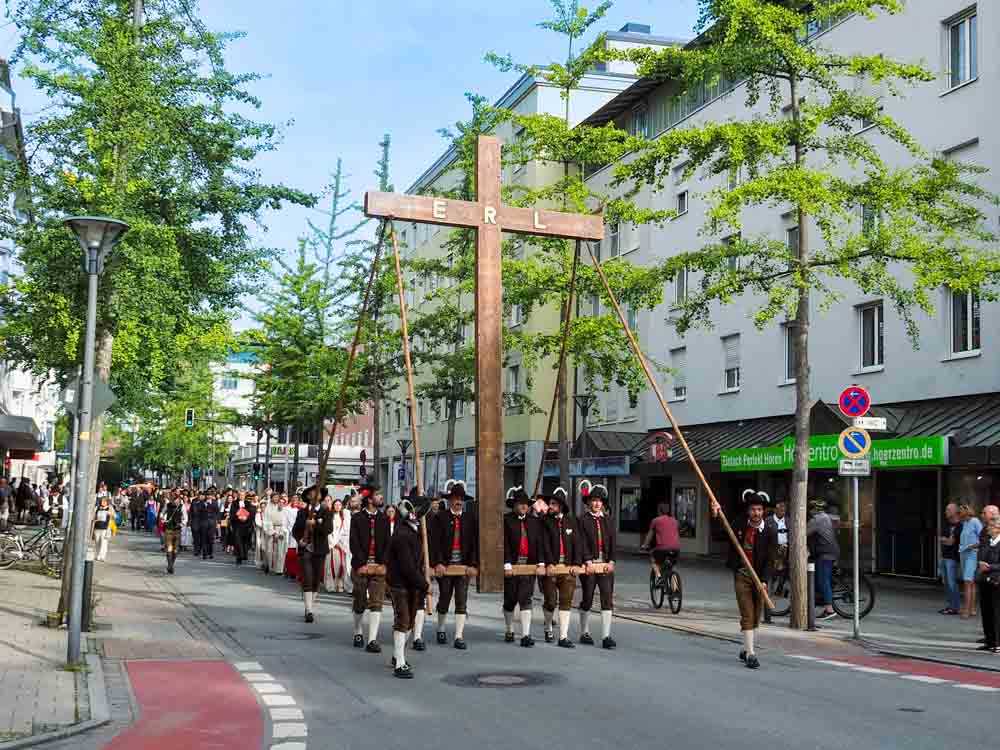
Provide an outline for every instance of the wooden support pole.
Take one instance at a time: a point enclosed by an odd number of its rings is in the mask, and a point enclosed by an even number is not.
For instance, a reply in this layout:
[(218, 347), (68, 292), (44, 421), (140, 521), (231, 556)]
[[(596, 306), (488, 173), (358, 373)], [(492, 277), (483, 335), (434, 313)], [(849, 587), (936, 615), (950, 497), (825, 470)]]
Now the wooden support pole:
[(694, 470), (711, 502), (713, 509), (718, 508), (718, 516), (730, 540), (740, 555), (762, 597), (768, 609), (774, 608), (767, 589), (757, 574), (736, 536), (687, 442), (679, 428), (643, 353), (611, 288), (599, 261), (588, 245), (588, 250), (594, 267), (601, 280), (606, 293), (614, 308), (634, 353), (638, 360), (655, 394), (676, 438), (684, 450), (690, 464)]

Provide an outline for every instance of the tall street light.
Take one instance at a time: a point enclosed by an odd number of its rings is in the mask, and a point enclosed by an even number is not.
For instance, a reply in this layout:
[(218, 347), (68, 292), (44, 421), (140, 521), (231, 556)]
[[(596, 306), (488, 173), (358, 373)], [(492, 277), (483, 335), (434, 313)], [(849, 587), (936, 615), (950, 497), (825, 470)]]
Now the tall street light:
[(91, 427), (93, 402), (98, 281), (108, 255), (129, 228), (126, 223), (111, 218), (83, 216), (66, 218), (63, 223), (74, 232), (84, 252), (84, 269), (88, 277), (88, 296), (81, 406), (78, 416), (77, 447), (79, 458), (75, 480), (73, 524), (72, 568), (68, 622), (67, 663), (73, 665), (80, 663), (81, 650), (80, 645), (83, 602), (84, 558), (89, 510), (89, 488), (92, 483), (89, 478)]

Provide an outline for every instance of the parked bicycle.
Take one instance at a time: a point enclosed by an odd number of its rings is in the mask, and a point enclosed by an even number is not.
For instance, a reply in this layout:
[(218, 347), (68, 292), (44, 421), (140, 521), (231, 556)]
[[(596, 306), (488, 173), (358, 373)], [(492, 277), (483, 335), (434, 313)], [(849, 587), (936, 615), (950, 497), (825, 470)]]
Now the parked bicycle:
[(672, 614), (678, 614), (681, 610), (683, 594), (682, 580), (679, 574), (675, 569), (676, 557), (668, 554), (661, 566), (662, 576), (657, 578), (655, 571), (651, 569), (649, 577), (650, 595), (651, 603), (656, 610), (662, 608), (665, 598), (668, 602)]
[(26, 540), (16, 531), (0, 532), (0, 569), (8, 569), (16, 563), (37, 559), (46, 571), (61, 576), (65, 540), (59, 528), (48, 522)]
[[(832, 584), (833, 597), (832, 604), (834, 610), (841, 618), (852, 619), (854, 615), (854, 594), (853, 571), (835, 566), (833, 571)], [(769, 592), (775, 607), (770, 613), (774, 616), (786, 616), (791, 610), (790, 593), (790, 586), (787, 569), (772, 576), (769, 581)], [(868, 576), (862, 573), (860, 577), (859, 596), (859, 614), (862, 619), (873, 610), (875, 602), (875, 588)]]

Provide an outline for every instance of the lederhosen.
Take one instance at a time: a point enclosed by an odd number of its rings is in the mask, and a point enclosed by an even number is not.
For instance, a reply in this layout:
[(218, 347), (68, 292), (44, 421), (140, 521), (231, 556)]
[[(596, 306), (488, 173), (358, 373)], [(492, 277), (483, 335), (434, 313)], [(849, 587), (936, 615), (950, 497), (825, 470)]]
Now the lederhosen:
[(180, 539), (183, 517), (183, 506), (179, 503), (168, 503), (164, 513), (164, 542), (165, 550), (168, 554), (177, 552), (180, 544)]
[[(538, 520), (528, 515), (522, 518), (512, 514), (507, 517), (505, 528), (505, 564), (518, 565), (536, 565), (543, 559), (538, 550), (537, 535), (533, 538), (532, 533), (537, 528)], [(536, 576), (532, 574), (505, 576), (504, 585), (503, 610), (512, 613), (516, 605), (523, 611), (531, 608)]]
[[(584, 562), (605, 563), (614, 562), (614, 533), (605, 515), (595, 516), (588, 512), (579, 523), (580, 530), (584, 547), (582, 551)], [(613, 609), (614, 573), (580, 575), (581, 595), (580, 610), (586, 612), (591, 610), (595, 592), (599, 591), (601, 609), (605, 611)]]
[[(560, 565), (575, 566), (579, 564), (576, 539), (576, 528), (572, 518), (566, 515), (548, 519), (546, 529), (549, 545), (547, 559), (548, 565)], [(554, 612), (557, 606), (562, 611), (570, 611), (576, 586), (576, 577), (569, 574), (554, 576), (546, 576), (541, 579), (544, 598), (543, 609), (548, 612)]]
[[(302, 576), (302, 591), (316, 593), (323, 578), (326, 556), (329, 550), (329, 535), (332, 531), (333, 521), (332, 513), (320, 507), (306, 508), (300, 509), (293, 531), (298, 547), (298, 552)], [(311, 540), (306, 541), (308, 522), (311, 514), (314, 521), (311, 534)]]
[[(438, 532), (437, 537), (438, 543), (434, 565), (461, 565), (478, 567), (479, 560), (472, 552), (466, 553), (464, 548), (468, 542), (471, 548), (475, 550), (475, 537), (469, 541), (463, 537), (462, 524), (469, 517), (464, 513), (456, 515), (449, 510), (441, 512), (435, 520)], [(436, 609), (439, 614), (444, 615), (448, 613), (453, 595), (455, 600), (455, 614), (467, 615), (467, 607), (469, 580), (468, 576), (443, 576), (438, 579), (439, 597)]]
[(385, 565), (389, 536), (389, 524), (385, 516), (377, 512), (373, 515), (366, 509), (352, 516), (351, 537), (353, 597), (353, 610), (355, 614), (362, 614), (366, 609), (373, 612), (382, 612), (386, 586), (386, 576), (363, 574), (359, 572), (362, 567), (368, 565)]

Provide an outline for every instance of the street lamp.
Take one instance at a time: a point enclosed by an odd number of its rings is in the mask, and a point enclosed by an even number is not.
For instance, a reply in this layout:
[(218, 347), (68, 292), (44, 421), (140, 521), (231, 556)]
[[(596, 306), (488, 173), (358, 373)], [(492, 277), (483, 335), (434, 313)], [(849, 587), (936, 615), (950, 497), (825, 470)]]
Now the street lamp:
[(396, 439), (401, 451), (401, 460), (400, 477), (397, 478), (400, 482), (400, 499), (406, 498), (406, 491), (405, 487), (406, 477), (406, 455), (413, 440), (406, 438), (400, 438)]
[(129, 228), (127, 224), (112, 218), (83, 216), (66, 218), (64, 223), (76, 236), (84, 253), (84, 269), (88, 277), (88, 299), (82, 384), (81, 405), (78, 416), (77, 447), (79, 458), (75, 480), (73, 526), (72, 571), (68, 620), (67, 662), (71, 665), (79, 663), (83, 603), (84, 557), (86, 541), (90, 479), (89, 474), (89, 452), (81, 449), (90, 445), (93, 399), (98, 282), (108, 255)]
[[(588, 416), (591, 409), (597, 398), (593, 393), (589, 392), (581, 394), (574, 394), (574, 400), (582, 415), (583, 421), (583, 425), (581, 435), (586, 433)], [(586, 454), (586, 449), (584, 448), (583, 453)], [(582, 455), (581, 458), (587, 457)]]

